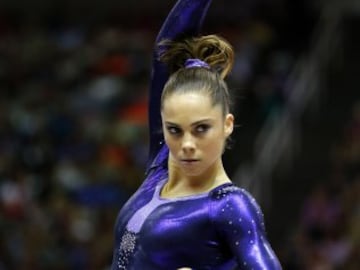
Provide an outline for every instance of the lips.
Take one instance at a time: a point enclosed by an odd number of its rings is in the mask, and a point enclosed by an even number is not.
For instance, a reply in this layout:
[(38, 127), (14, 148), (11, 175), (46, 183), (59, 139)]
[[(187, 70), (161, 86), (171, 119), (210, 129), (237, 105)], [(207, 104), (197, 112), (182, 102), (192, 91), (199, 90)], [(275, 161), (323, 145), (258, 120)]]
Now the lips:
[(198, 159), (181, 159), (181, 162), (185, 164), (191, 164), (195, 163), (199, 161)]
[(200, 159), (194, 158), (180, 158), (181, 161), (189, 161), (189, 162), (193, 161), (197, 161)]

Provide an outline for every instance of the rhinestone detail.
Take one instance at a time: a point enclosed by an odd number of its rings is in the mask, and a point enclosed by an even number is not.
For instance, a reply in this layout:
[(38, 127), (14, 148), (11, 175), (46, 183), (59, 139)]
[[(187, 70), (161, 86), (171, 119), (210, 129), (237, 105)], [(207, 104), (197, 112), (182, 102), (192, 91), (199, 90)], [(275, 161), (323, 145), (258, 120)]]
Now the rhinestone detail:
[(135, 249), (136, 243), (136, 234), (127, 230), (126, 229), (121, 239), (120, 247), (119, 247), (118, 251), (119, 255), (117, 263), (118, 269), (122, 269), (125, 270)]

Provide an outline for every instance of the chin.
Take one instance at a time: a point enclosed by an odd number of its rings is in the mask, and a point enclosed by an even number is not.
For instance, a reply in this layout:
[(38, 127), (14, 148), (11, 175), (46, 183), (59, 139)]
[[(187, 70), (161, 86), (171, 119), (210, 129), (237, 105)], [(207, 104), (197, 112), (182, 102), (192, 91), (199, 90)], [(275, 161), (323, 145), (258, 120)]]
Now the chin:
[(196, 177), (202, 175), (204, 172), (205, 171), (201, 168), (191, 168), (193, 169), (186, 168), (182, 168), (182, 173), (186, 176), (192, 177)]
[(191, 177), (195, 177), (201, 175), (201, 173), (199, 172), (192, 172), (184, 171), (183, 169), (183, 174), (186, 176)]

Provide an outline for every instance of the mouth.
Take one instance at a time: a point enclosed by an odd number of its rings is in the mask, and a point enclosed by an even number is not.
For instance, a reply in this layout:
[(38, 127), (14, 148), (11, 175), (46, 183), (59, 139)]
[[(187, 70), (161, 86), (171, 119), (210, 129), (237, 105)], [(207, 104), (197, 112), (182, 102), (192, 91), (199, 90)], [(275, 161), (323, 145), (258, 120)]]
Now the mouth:
[(181, 159), (181, 162), (184, 164), (193, 164), (199, 161), (198, 159)]

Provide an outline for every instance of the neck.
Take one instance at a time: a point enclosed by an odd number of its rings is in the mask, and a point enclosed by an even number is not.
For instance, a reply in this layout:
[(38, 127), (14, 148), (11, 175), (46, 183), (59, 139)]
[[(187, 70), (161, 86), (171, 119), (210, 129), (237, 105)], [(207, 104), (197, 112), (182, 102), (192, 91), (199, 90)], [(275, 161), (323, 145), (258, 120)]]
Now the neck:
[(216, 186), (225, 182), (231, 182), (225, 171), (222, 163), (221, 159), (203, 173), (199, 175), (190, 176), (183, 173), (179, 167), (174, 164), (169, 160), (169, 176), (167, 184), (167, 189), (169, 192), (174, 191), (174, 193), (189, 192), (204, 192), (209, 190)]

